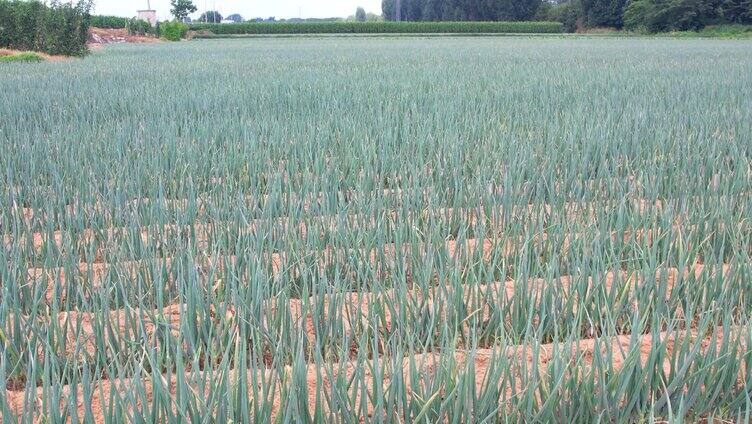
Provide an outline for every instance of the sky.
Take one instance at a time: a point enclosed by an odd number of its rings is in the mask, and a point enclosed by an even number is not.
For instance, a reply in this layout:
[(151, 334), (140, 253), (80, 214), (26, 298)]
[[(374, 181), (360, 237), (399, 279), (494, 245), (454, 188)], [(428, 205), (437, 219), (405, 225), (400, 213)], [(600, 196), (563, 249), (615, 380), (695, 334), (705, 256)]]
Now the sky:
[[(381, 14), (381, 0), (193, 0), (199, 11), (191, 16), (196, 18), (207, 8), (212, 11), (215, 7), (224, 16), (235, 13), (239, 13), (246, 19), (258, 17), (293, 18), (301, 17), (305, 18), (310, 17), (320, 18), (327, 17), (345, 17), (354, 14), (357, 7), (362, 6), (366, 11)], [(135, 16), (138, 9), (146, 9), (148, 0), (95, 0), (95, 14), (129, 17)], [(170, 19), (170, 0), (151, 0), (151, 7), (156, 10), (159, 19)]]

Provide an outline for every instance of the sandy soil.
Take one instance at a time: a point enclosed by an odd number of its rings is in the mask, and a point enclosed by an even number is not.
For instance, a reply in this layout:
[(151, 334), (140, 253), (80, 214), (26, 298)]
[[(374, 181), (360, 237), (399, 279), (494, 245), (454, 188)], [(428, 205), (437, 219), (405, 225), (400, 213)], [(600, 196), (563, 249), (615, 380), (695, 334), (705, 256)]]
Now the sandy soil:
[[(374, 271), (379, 275), (383, 272), (381, 259), (394, 261), (400, 255), (409, 255), (416, 247), (426, 254), (444, 249), (448, 256), (456, 259), (479, 258), (483, 260), (489, 260), (494, 257), (508, 256), (524, 246), (544, 242), (549, 238), (545, 233), (526, 237), (521, 235), (515, 240), (508, 238), (472, 238), (459, 242), (453, 239), (447, 240), (441, 245), (422, 243), (417, 246), (407, 243), (399, 245), (387, 244), (381, 249), (335, 249), (330, 246), (318, 252), (310, 252), (305, 263), (298, 255), (294, 257), (285, 252), (262, 252), (257, 255), (259, 266), (264, 266), (274, 277), (284, 272), (295, 274), (301, 266), (309, 266), (311, 261), (317, 265), (321, 273), (325, 272), (328, 266), (335, 263), (342, 263), (343, 258), (354, 257), (368, 261), (378, 268)], [(79, 276), (86, 277), (90, 285), (82, 289), (90, 292), (100, 288), (104, 278), (110, 269), (128, 273), (134, 278), (140, 270), (165, 268), (169, 274), (172, 258), (166, 257), (146, 260), (123, 261), (113, 265), (100, 259), (93, 263), (79, 263)], [(66, 282), (66, 268), (29, 268), (27, 282), (32, 285), (47, 279), (45, 299), (49, 302), (57, 295), (63, 300), (66, 296), (65, 292), (56, 291), (55, 287), (58, 280), (64, 291)], [(234, 266), (238, 259), (235, 255), (207, 256), (195, 265), (204, 271), (213, 270), (220, 275), (227, 266)], [(655, 236), (654, 230), (625, 231), (622, 236), (625, 243), (631, 240), (646, 240), (651, 244)], [(566, 252), (573, 243), (580, 238), (583, 234), (569, 234), (561, 241), (559, 251)], [(611, 236), (614, 240), (620, 236), (614, 231)], [(689, 228), (676, 227), (677, 230), (689, 231)]]
[[(312, 297), (305, 302), (298, 299), (291, 299), (285, 302), (269, 300), (264, 308), (264, 316), (261, 323), (264, 328), (279, 315), (285, 313), (281, 308), (289, 308), (290, 319), (294, 326), (303, 328), (310, 344), (315, 346), (318, 331), (316, 323), (340, 319), (345, 333), (355, 332), (370, 325), (369, 310), (381, 311), (383, 318), (377, 330), (386, 333), (393, 331), (393, 322), (400, 319), (389, 306), (396, 303), (400, 296), (406, 296), (412, 305), (425, 305), (428, 311), (444, 317), (452, 311), (447, 306), (447, 299), (453, 298), (459, 288), (465, 301), (466, 313), (482, 321), (490, 319), (494, 305), (506, 303), (515, 296), (518, 289), (525, 287), (523, 296), (532, 296), (535, 303), (540, 302), (540, 296), (550, 282), (544, 279), (528, 279), (526, 286), (512, 280), (487, 284), (455, 287), (436, 285), (423, 292), (418, 289), (409, 290), (403, 294), (391, 289), (378, 292), (350, 292)], [(111, 310), (105, 323), (97, 323), (103, 314), (97, 313), (72, 311), (59, 313), (55, 318), (64, 327), (65, 350), (57, 353), (69, 357), (78, 356), (80, 361), (94, 354), (97, 348), (97, 335), (103, 331), (106, 340), (133, 340), (153, 337), (157, 327), (169, 328), (174, 338), (180, 338), (180, 326), (186, 305), (176, 304), (160, 310), (146, 311), (135, 309)], [(643, 285), (638, 275), (621, 271), (618, 276), (613, 271), (597, 279), (589, 277), (587, 294), (596, 291), (611, 292), (614, 281), (618, 278), (625, 282), (631, 294)], [(666, 296), (670, 296), (681, 273), (686, 280), (693, 272), (695, 278), (699, 278), (705, 271), (714, 276), (718, 269), (709, 269), (700, 263), (682, 271), (674, 267), (656, 270), (656, 280), (666, 279)], [(555, 282), (561, 290), (559, 294), (564, 302), (571, 296), (575, 305), (580, 302), (579, 293), (571, 289), (573, 276), (562, 276)], [(234, 308), (227, 306), (221, 315), (212, 309), (208, 315), (215, 325), (237, 325)], [(322, 310), (314, 317), (309, 305), (315, 305), (323, 302)], [(639, 307), (631, 297), (626, 297), (634, 310)], [(721, 271), (725, 276), (730, 270), (730, 265), (724, 265)], [(12, 329), (16, 317), (10, 316), (8, 320)], [(22, 326), (28, 321), (29, 317), (20, 317)], [(51, 317), (34, 319), (40, 322), (47, 322)], [(74, 350), (74, 346), (80, 346), (81, 350)]]
[[(432, 211), (424, 210), (418, 211), (409, 215), (412, 219), (421, 220), (427, 220), (433, 217), (442, 217), (448, 220), (455, 219), (465, 219), (465, 224), (471, 226), (483, 221), (490, 225), (507, 214), (509, 219), (526, 216), (540, 208), (535, 205), (515, 207), (507, 213), (502, 207), (496, 206), (491, 206), (487, 214), (482, 208), (438, 208)], [(567, 220), (584, 219), (595, 219), (596, 209), (604, 207), (605, 202), (570, 202), (556, 208), (550, 205), (543, 205), (543, 209), (547, 215), (551, 215), (558, 210), (562, 210)], [(313, 225), (335, 228), (337, 224), (344, 221), (353, 226), (366, 226), (370, 224), (375, 224), (375, 217), (358, 214), (343, 215), (314, 215), (311, 220)], [(57, 230), (52, 233), (51, 239), (45, 234), (39, 232), (33, 233), (33, 246), (38, 252), (46, 244), (53, 240), (58, 248), (62, 247), (63, 239), (69, 232)], [(100, 231), (89, 228), (85, 229), (79, 236), (81, 242), (88, 243), (97, 232), (109, 239), (116, 235), (128, 232), (128, 228), (111, 227)], [(247, 227), (247, 231), (251, 231), (258, 225), (268, 225), (273, 223), (277, 226), (283, 226), (288, 227), (292, 224), (288, 218), (282, 217), (275, 220), (263, 219), (255, 219), (250, 221)], [(653, 208), (658, 211), (662, 210), (662, 201), (649, 202), (643, 198), (630, 202), (631, 207), (637, 208), (641, 214)], [(208, 227), (196, 221), (193, 226), (196, 231), (197, 243), (202, 243), (201, 237), (208, 237)], [(153, 228), (141, 227), (140, 231), (144, 240), (148, 239), (149, 235), (154, 233)], [(34, 214), (33, 210), (23, 209), (24, 218), (29, 226)], [(177, 225), (167, 225), (161, 228), (166, 232), (181, 231)], [(14, 242), (12, 235), (5, 233), (3, 237), (4, 244), (8, 245)], [(301, 236), (305, 237), (306, 223), (301, 221), (299, 225)], [(22, 245), (26, 244), (25, 237), (21, 236), (16, 242)], [(393, 220), (397, 219), (396, 212), (390, 211)], [(186, 225), (182, 230), (191, 230), (190, 226)], [(313, 206), (309, 204), (303, 206), (309, 209)]]
[[(479, 383), (494, 365), (491, 359), (505, 356), (517, 365), (537, 363), (542, 366), (550, 360), (552, 350), (571, 349), (582, 362), (577, 365), (589, 370), (595, 352), (610, 344), (613, 349), (629, 346), (630, 336), (599, 339), (584, 339), (573, 343), (544, 345), (540, 352), (533, 354), (527, 346), (484, 349), (471, 356), (465, 352), (420, 354), (410, 358), (381, 358), (391, 365), (384, 377), (385, 384), (400, 373), (409, 375), (411, 366), (419, 362), (428, 376), (434, 372), (437, 364), (448, 355), (452, 355), (460, 368), (472, 363)], [(349, 332), (368, 324), (369, 308), (384, 311), (383, 330), (389, 331), (395, 318), (387, 305), (394, 303), (401, 294), (387, 290), (379, 293), (344, 293), (324, 296), (324, 314), (314, 319), (306, 304), (322, 302), (320, 298), (304, 302), (294, 299), (284, 303), (270, 302), (264, 321), (289, 309), (290, 316), (312, 343), (318, 336), (315, 322), (325, 319), (334, 310), (342, 311), (341, 318), (345, 331)], [(136, 342), (140, 337), (151, 338), (159, 327), (167, 326), (174, 337), (179, 338), (181, 321), (184, 317), (185, 305), (173, 305), (159, 311), (117, 310), (105, 315), (112, 325), (105, 330), (105, 338), (126, 338)], [(489, 318), (492, 304), (502, 302), (516, 295), (515, 291), (525, 282), (505, 281), (471, 288), (431, 287), (427, 292), (409, 291), (408, 296), (439, 314), (446, 313), (445, 309), (438, 308), (453, 290), (462, 290), (469, 311), (481, 319)], [(52, 317), (35, 317), (31, 320), (46, 320), (55, 319), (68, 325), (60, 336), (68, 342), (60, 355), (77, 356), (82, 360), (97, 350), (96, 336), (101, 332), (102, 315), (71, 310)], [(420, 250), (445, 249), (452, 257), (462, 252), (487, 259), (492, 255), (503, 255), (527, 243), (547, 240), (547, 234), (543, 233), (528, 239), (470, 239), (460, 243), (447, 239), (443, 246), (419, 245)], [(83, 415), (87, 405), (91, 405), (96, 423), (101, 421), (113, 396), (122, 398), (133, 383), (127, 378), (100, 382), (89, 403), (78, 402), (78, 413)], [(347, 360), (333, 376), (324, 375), (312, 364), (308, 365), (309, 406), (314, 404), (317, 386), (330, 392), (337, 372), (350, 377), (357, 372), (364, 372), (362, 364)], [(4, 234), (4, 244), (20, 243), (38, 249), (50, 242), (62, 247), (64, 239), (70, 235), (64, 232), (54, 232), (50, 241), (47, 234), (35, 233), (31, 240), (19, 240)], [(316, 260), (325, 263), (342, 254), (358, 255), (363, 260), (377, 261), (377, 252), (368, 248), (344, 252), (326, 249), (316, 253)], [(80, 264), (80, 272), (93, 274), (90, 282), (95, 290), (111, 265), (105, 263)], [(66, 281), (63, 269), (29, 269), (29, 285), (45, 278)], [(295, 263), (296, 258), (290, 258), (283, 252), (269, 252), (266, 259), (273, 273), (279, 272), (282, 267)], [(141, 267), (157, 264), (170, 268), (170, 258), (118, 264), (129, 272), (135, 272)], [(643, 363), (647, 360), (656, 340), (646, 336), (638, 338), (637, 348)], [(208, 315), (215, 325), (236, 326), (235, 312), (231, 309), (221, 318), (212, 310)], [(288, 367), (252, 371), (254, 382), (290, 372)], [(23, 392), (7, 390), (6, 395), (13, 411), (17, 413), (25, 406)], [(597, 282), (591, 278), (588, 286), (594, 290), (610, 290), (617, 275), (607, 274)], [(233, 256), (207, 257), (204, 266), (221, 269), (237, 260)], [(409, 245), (387, 245), (378, 254), (388, 258), (394, 258), (410, 249)], [(572, 204), (565, 208), (567, 214), (575, 217), (592, 213), (591, 205)], [(184, 234), (185, 228), (173, 225), (162, 228), (156, 233), (170, 239)], [(263, 387), (276, 406), (272, 414), (277, 415), (281, 400), (280, 386)], [(651, 230), (633, 230), (624, 233), (622, 237), (651, 240), (657, 235)], [(529, 280), (525, 295), (536, 295), (548, 283), (544, 279)], [(668, 281), (667, 296), (682, 272), (674, 267), (663, 270)], [(212, 228), (197, 225), (193, 237), (197, 243), (209, 239)], [(641, 211), (663, 207), (660, 202), (652, 203), (639, 199), (632, 204)], [(472, 215), (473, 210), (443, 209), (442, 215), (470, 214), (472, 222), (485, 217)], [(623, 273), (618, 277), (629, 280), (630, 290), (637, 289), (640, 283), (636, 276)], [(566, 291), (573, 278), (565, 276), (559, 279), (564, 296), (577, 296)], [(155, 231), (136, 229), (145, 243), (153, 241)], [(116, 238), (125, 229), (111, 228), (104, 231), (106, 239)], [(81, 392), (75, 385), (62, 388), (64, 398)], [(175, 395), (177, 382), (162, 378), (162, 383)], [(46, 395), (40, 387), (32, 401), (39, 406)], [(79, 235), (84, 241), (97, 237), (93, 230), (88, 229)], [(327, 218), (317, 217), (316, 227), (322, 228), (329, 224)], [(564, 250), (579, 235), (571, 234), (562, 244)], [(147, 378), (145, 383), (150, 403), (153, 382)], [(133, 322), (141, 324), (142, 334), (133, 334)], [(712, 346), (719, 341), (710, 338), (703, 342), (703, 347)], [(703, 265), (697, 263), (693, 270), (696, 276), (703, 272)], [(618, 370), (626, 359), (615, 357), (615, 366)], [(671, 345), (676, 334), (666, 334), (666, 344)], [(48, 286), (47, 301), (56, 295)], [(298, 223), (301, 233), (308, 231), (304, 223)], [(189, 382), (194, 390), (199, 390), (198, 382)], [(691, 267), (683, 272), (686, 277), (693, 272)], [(374, 405), (368, 404), (369, 414), (374, 412)], [(81, 346), (78, 351), (68, 350), (74, 346)], [(255, 222), (248, 227), (252, 229), (259, 224)], [(721, 272), (726, 273), (729, 268), (725, 265)], [(359, 400), (362, 393), (353, 393)], [(356, 219), (359, 225), (369, 225)], [(621, 237), (615, 231), (611, 237)], [(367, 378), (374, 378), (365, 370)], [(238, 379), (235, 372), (230, 379)], [(30, 318), (20, 317), (23, 322)]]
[[(699, 342), (701, 352), (719, 348), (724, 342), (721, 329), (710, 335), (702, 336), (693, 332), (663, 333), (657, 341), (652, 335), (639, 336), (633, 345), (632, 335), (608, 337), (542, 345), (536, 352), (528, 345), (509, 346), (505, 348), (479, 349), (472, 353), (460, 350), (446, 353), (433, 352), (418, 354), (404, 358), (383, 358), (366, 362), (379, 364), (380, 375), (374, 376), (370, 367), (365, 367), (356, 361), (347, 361), (333, 368), (333, 375), (325, 374), (313, 364), (308, 364), (306, 376), (307, 384), (308, 407), (312, 411), (320, 394), (318, 387), (324, 393), (331, 393), (336, 381), (342, 378), (346, 381), (362, 372), (366, 381), (364, 388), (354, 387), (348, 390), (357, 403), (364, 402), (369, 416), (378, 413), (370, 399), (378, 377), (384, 388), (400, 374), (410, 397), (414, 391), (410, 390), (412, 370), (418, 369), (425, 381), (429, 381), (437, 372), (440, 364), (446, 364), (453, 359), (459, 377), (474, 371), (477, 392), (490, 383), (485, 377), (503, 362), (511, 365), (509, 376), (520, 390), (525, 390), (524, 377), (536, 362), (539, 369), (544, 369), (556, 352), (570, 351), (572, 360), (569, 365), (578, 370), (583, 377), (592, 369), (594, 357), (604, 357), (603, 352), (613, 352), (612, 365), (614, 370), (619, 370), (635, 356), (639, 356), (641, 365), (646, 365), (658, 343), (665, 353), (663, 362), (659, 365), (667, 375), (671, 373), (670, 359), (676, 342), (685, 338)], [(199, 381), (186, 381), (194, 395), (199, 396), (202, 389), (207, 394), (206, 378), (218, 378), (227, 379), (229, 384), (255, 385), (264, 398), (273, 402), (272, 416), (276, 417), (280, 412), (284, 388), (288, 390), (291, 384), (291, 367), (284, 367), (274, 370), (264, 369), (250, 371), (244, 376), (232, 370), (229, 375), (211, 375), (197, 374)], [(103, 422), (108, 408), (113, 402), (113, 398), (125, 399), (132, 390), (133, 380), (125, 378), (112, 381), (104, 380), (96, 383), (90, 399), (83, 401), (80, 386), (63, 386), (61, 403), (74, 395), (78, 397), (77, 407), (78, 417), (85, 416), (87, 409), (91, 408), (95, 422)], [(177, 406), (174, 402), (177, 394), (178, 381), (174, 378), (169, 380), (164, 377), (156, 383), (145, 375), (143, 381), (149, 403), (153, 398), (153, 384), (159, 384), (171, 393), (173, 413), (177, 411)], [(24, 392), (5, 391), (11, 409), (16, 415), (25, 408)], [(746, 328), (735, 328), (730, 337), (739, 339), (742, 354), (746, 348), (744, 344)], [(28, 400), (37, 408), (41, 407), (46, 396), (43, 389), (39, 388), (35, 396)], [(744, 377), (746, 370), (739, 369), (737, 380)], [(510, 393), (507, 388), (506, 399), (522, 393)]]

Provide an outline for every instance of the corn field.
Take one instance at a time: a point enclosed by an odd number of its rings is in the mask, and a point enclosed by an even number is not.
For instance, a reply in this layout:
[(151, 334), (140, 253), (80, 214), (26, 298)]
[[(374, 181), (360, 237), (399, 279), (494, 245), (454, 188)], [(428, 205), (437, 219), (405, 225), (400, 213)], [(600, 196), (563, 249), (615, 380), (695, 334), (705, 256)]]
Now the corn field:
[(0, 76), (0, 364), (2, 422), (445, 422), (674, 422), (716, 420), (747, 422), (752, 419), (752, 198), (752, 43), (740, 41), (592, 38), (335, 38), (190, 41), (176, 44), (118, 45), (94, 51), (87, 59), (53, 63), (3, 65)]

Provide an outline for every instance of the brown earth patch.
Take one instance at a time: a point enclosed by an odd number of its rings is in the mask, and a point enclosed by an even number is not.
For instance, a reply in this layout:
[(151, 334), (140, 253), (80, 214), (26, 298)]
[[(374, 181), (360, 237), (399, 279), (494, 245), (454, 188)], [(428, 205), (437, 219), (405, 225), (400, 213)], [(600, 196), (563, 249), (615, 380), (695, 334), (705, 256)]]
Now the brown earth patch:
[[(417, 369), (424, 378), (430, 379), (437, 375), (440, 368), (451, 365), (460, 376), (472, 371), (475, 375), (475, 392), (481, 391), (485, 385), (492, 384), (485, 377), (492, 374), (499, 363), (512, 365), (510, 377), (517, 383), (513, 386), (501, 386), (506, 393), (499, 407), (511, 407), (506, 402), (522, 393), (511, 393), (511, 387), (520, 387), (524, 392), (525, 373), (535, 364), (542, 369), (561, 352), (570, 351), (571, 362), (565, 365), (582, 375), (597, 369), (594, 357), (605, 357), (604, 352), (613, 352), (610, 367), (617, 372), (636, 357), (643, 367), (649, 362), (656, 348), (663, 352), (662, 359), (655, 366), (667, 375), (672, 373), (670, 358), (677, 344), (686, 339), (693, 344), (699, 343), (697, 352), (702, 355), (709, 351), (719, 351), (725, 343), (736, 339), (737, 347), (729, 354), (742, 355), (746, 348), (746, 327), (736, 327), (726, 336), (721, 328), (702, 334), (695, 331), (663, 332), (656, 340), (655, 335), (633, 336), (627, 335), (545, 344), (536, 349), (526, 344), (465, 351), (420, 353), (404, 358), (379, 357), (365, 362), (346, 361), (333, 368), (332, 376), (314, 364), (306, 365), (307, 406), (313, 412), (319, 395), (332, 393), (337, 380), (349, 380), (361, 372), (366, 383), (362, 391), (357, 386), (348, 390), (348, 394), (354, 398), (357, 404), (365, 403), (368, 416), (379, 415), (378, 406), (369, 401), (376, 381), (380, 380), (385, 388), (401, 375), (401, 380), (408, 386), (408, 393), (416, 393), (409, 388), (412, 384), (410, 376)], [(61, 387), (60, 410), (75, 396), (81, 400), (74, 403), (79, 416), (86, 416), (87, 410), (91, 410), (94, 422), (104, 422), (110, 408), (116, 400), (127, 400), (127, 393), (135, 389), (136, 380), (142, 380), (147, 405), (153, 401), (154, 386), (158, 385), (170, 395), (168, 403), (174, 414), (179, 409), (176, 400), (179, 382), (175, 377), (169, 378), (159, 375), (156, 381), (150, 376), (95, 381), (90, 399), (85, 402), (81, 399), (82, 385)], [(271, 417), (279, 417), (283, 403), (283, 392), (295, 383), (292, 379), (292, 367), (285, 366), (274, 369), (257, 369), (241, 374), (236, 371), (212, 375), (199, 371), (191, 381), (185, 382), (193, 396), (209, 395), (206, 377), (226, 379), (229, 385), (255, 385), (262, 398), (272, 402)], [(27, 399), (23, 391), (5, 391), (11, 410), (15, 415), (30, 407), (39, 411), (45, 409), (45, 389), (41, 387)], [(379, 363), (380, 374), (375, 376), (369, 364)], [(737, 373), (738, 385), (746, 371), (743, 366)], [(136, 407), (146, 406), (139, 401)]]
[(160, 42), (160, 39), (150, 36), (129, 35), (126, 29), (114, 29), (90, 28), (88, 44), (95, 45), (127, 43), (153, 43)]
[[(448, 300), (461, 291), (466, 313), (483, 321), (490, 319), (495, 304), (502, 304), (517, 296), (531, 296), (534, 303), (542, 302), (541, 295), (549, 284), (556, 284), (563, 299), (574, 298), (575, 303), (588, 300), (571, 289), (576, 276), (562, 276), (553, 281), (535, 277), (522, 284), (513, 280), (480, 285), (433, 286), (423, 293), (419, 288), (400, 293), (395, 289), (373, 292), (348, 292), (311, 297), (307, 301), (292, 299), (285, 301), (269, 300), (265, 306), (261, 326), (271, 329), (270, 322), (278, 319), (283, 309), (289, 309), (289, 317), (294, 328), (302, 327), (310, 345), (315, 347), (319, 330), (316, 322), (341, 321), (345, 334), (374, 325), (370, 320), (369, 310), (383, 311), (383, 318), (373, 329), (380, 332), (392, 332), (399, 313), (388, 306), (399, 301), (401, 295), (411, 305), (424, 305), (426, 312), (448, 319), (450, 310), (446, 308)], [(65, 348), (56, 353), (69, 357), (77, 356), (81, 362), (96, 354), (98, 335), (102, 335), (105, 340), (126, 342), (151, 340), (158, 328), (167, 329), (173, 337), (180, 338), (180, 322), (186, 319), (186, 304), (174, 304), (158, 310), (127, 309), (113, 310), (107, 313), (71, 311), (58, 313), (55, 317), (19, 317), (24, 328), (30, 320), (44, 322), (53, 319), (62, 324), (62, 333), (57, 335)], [(675, 268), (656, 269), (655, 280), (666, 280), (666, 297), (670, 295), (679, 278), (699, 278), (705, 273), (711, 276), (719, 273), (726, 276), (732, 268), (726, 264), (719, 268), (711, 268), (699, 263), (682, 270)], [(607, 273), (600, 277), (588, 277), (587, 292), (600, 291), (610, 293), (617, 280), (625, 281), (628, 293), (633, 293), (652, 279), (622, 271)], [(232, 305), (225, 305), (216, 311), (213, 306), (204, 319), (210, 319), (217, 328), (226, 325), (237, 331), (236, 310)], [(640, 307), (629, 294), (625, 300), (634, 311)], [(8, 328), (13, 328), (16, 317), (10, 315)], [(323, 304), (320, 311), (311, 311), (311, 305)], [(352, 344), (353, 353), (359, 350), (357, 344)], [(46, 353), (39, 351), (39, 359), (43, 358)], [(590, 338), (598, 332), (588, 332)]]

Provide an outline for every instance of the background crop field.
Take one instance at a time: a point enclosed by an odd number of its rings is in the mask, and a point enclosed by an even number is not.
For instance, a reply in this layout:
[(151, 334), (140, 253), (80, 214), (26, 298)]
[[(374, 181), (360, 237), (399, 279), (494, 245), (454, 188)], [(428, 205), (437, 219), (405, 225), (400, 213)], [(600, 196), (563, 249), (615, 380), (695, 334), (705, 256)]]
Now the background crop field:
[(54, 63), (3, 65), (0, 79), (0, 364), (2, 422), (20, 418), (59, 421), (215, 421), (542, 422), (628, 421), (712, 417), (744, 421), (752, 414), (752, 332), (749, 326), (752, 297), (752, 44), (744, 41), (633, 39), (480, 38), (326, 38), (193, 41), (175, 44), (112, 46), (94, 52), (88, 59)]

